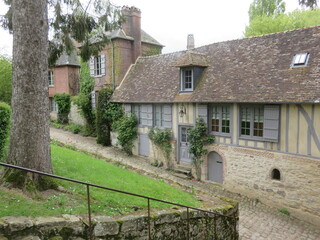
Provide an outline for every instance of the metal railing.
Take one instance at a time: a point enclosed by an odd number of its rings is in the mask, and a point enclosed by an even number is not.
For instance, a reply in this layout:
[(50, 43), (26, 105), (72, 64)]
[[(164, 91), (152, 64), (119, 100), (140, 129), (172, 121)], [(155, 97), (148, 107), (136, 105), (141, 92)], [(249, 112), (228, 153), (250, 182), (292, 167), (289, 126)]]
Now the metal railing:
[(216, 216), (221, 216), (229, 218), (235, 218), (234, 216), (230, 216), (217, 213), (218, 212), (213, 212), (193, 207), (184, 205), (163, 200), (155, 198), (142, 195), (115, 189), (94, 184), (86, 182), (68, 178), (60, 176), (39, 171), (30, 169), (9, 164), (0, 162), (0, 166), (2, 166), (15, 169), (33, 173), (62, 180), (63, 180), (84, 185), (86, 185), (87, 196), (88, 214), (89, 239), (91, 240), (93, 239), (92, 230), (91, 208), (90, 207), (90, 187), (93, 187), (106, 190), (124, 194), (140, 198), (146, 199), (148, 207), (148, 235), (150, 240), (151, 240), (151, 225), (150, 218), (151, 220), (150, 200), (159, 202), (176, 206), (186, 208), (187, 212), (187, 239), (190, 240), (190, 209), (202, 212)]

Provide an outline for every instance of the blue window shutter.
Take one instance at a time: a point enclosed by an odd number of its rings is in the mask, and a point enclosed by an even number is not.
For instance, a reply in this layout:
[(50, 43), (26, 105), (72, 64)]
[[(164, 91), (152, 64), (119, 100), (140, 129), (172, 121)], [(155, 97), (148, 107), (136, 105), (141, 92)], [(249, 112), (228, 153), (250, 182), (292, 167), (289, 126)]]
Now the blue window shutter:
[(142, 125), (147, 126), (151, 126), (151, 128), (153, 124), (152, 119), (152, 105), (150, 104), (142, 104), (140, 109), (141, 123)]
[(163, 106), (163, 120), (162, 118), (163, 122), (163, 127), (168, 128), (172, 128), (172, 106), (168, 104), (164, 105)]
[(199, 118), (203, 118), (204, 121), (207, 125), (208, 121), (208, 108), (206, 104), (199, 104), (198, 107), (198, 116)]
[(125, 113), (131, 113), (131, 104), (124, 104), (124, 109)]
[(94, 58), (92, 55), (90, 58), (89, 64), (90, 72), (90, 76), (94, 76)]
[(155, 126), (160, 127), (161, 127), (161, 105), (157, 104), (155, 106)]
[(279, 133), (280, 113), (280, 106), (278, 105), (265, 105), (264, 108), (264, 125), (263, 134), (264, 140), (274, 142), (278, 142), (279, 138)]

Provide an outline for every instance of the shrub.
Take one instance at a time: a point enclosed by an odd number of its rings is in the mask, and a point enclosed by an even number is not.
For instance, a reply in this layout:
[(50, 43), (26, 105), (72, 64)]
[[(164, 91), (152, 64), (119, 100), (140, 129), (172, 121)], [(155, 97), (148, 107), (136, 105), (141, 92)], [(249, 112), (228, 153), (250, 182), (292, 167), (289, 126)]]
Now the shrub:
[(107, 105), (112, 95), (112, 90), (109, 88), (104, 88), (99, 91), (98, 95), (96, 121), (97, 141), (98, 144), (101, 144), (105, 146), (110, 146), (111, 144), (111, 136), (110, 138), (111, 124), (107, 116)]
[(58, 106), (58, 123), (67, 124), (68, 122), (68, 116), (70, 112), (71, 106), (71, 101), (70, 94), (64, 93), (60, 94), (55, 94), (54, 96), (54, 100), (57, 104)]
[(118, 138), (117, 136), (118, 144), (123, 147), (122, 148), (128, 155), (132, 155), (133, 142), (137, 137), (137, 122), (138, 124), (137, 117), (133, 114), (127, 114), (129, 115), (124, 115), (121, 119), (114, 124), (114, 126), (118, 133)]
[(171, 131), (168, 129), (163, 130), (159, 129), (155, 129), (151, 128), (148, 134), (149, 139), (157, 146), (161, 149), (166, 160), (167, 167), (170, 168), (170, 154), (172, 150), (171, 139)]
[(12, 90), (12, 62), (11, 58), (8, 57), (3, 55), (0, 55), (0, 87), (1, 85), (0, 92), (0, 101), (4, 102), (10, 105), (11, 104)]
[(3, 161), (5, 157), (6, 153), (6, 148), (8, 141), (9, 131), (10, 127), (11, 109), (11, 108), (8, 104), (1, 102), (0, 103), (0, 146), (0, 161)]
[(64, 128), (65, 130), (73, 132), (75, 134), (77, 134), (81, 132), (83, 128), (81, 125), (77, 124), (71, 124), (69, 125), (68, 125)]
[(187, 135), (188, 135), (189, 145), (189, 151), (192, 155), (192, 162), (196, 169), (196, 174), (197, 180), (201, 180), (201, 165), (203, 161), (201, 157), (209, 152), (204, 148), (205, 145), (213, 142), (214, 141), (214, 137), (207, 134), (208, 130), (206, 125), (203, 119), (199, 117), (196, 121), (196, 124), (194, 128), (189, 129)]
[(79, 107), (81, 116), (85, 117), (86, 123), (83, 135), (88, 136), (95, 136), (96, 134), (96, 116), (95, 111), (92, 106), (92, 98), (91, 93), (94, 89), (94, 81), (93, 77), (90, 76), (90, 71), (88, 67), (88, 63), (86, 62), (82, 62), (81, 64), (80, 77), (80, 92), (77, 96), (73, 98), (73, 102)]

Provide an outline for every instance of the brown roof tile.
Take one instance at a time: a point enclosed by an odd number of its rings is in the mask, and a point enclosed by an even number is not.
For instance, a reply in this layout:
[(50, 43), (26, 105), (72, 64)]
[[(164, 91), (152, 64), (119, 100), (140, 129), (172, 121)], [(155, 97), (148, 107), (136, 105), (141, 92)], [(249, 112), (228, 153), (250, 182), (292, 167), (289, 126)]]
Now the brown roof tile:
[[(206, 67), (199, 82), (190, 98), (184, 100), (190, 102), (267, 102), (271, 103), (282, 102), (320, 102), (320, 76), (319, 72), (320, 56), (319, 42), (320, 36), (320, 26), (316, 26), (280, 33), (217, 43), (197, 48), (192, 50), (207, 56), (208, 67)], [(180, 77), (179, 68), (173, 66), (186, 55), (186, 51), (167, 54), (139, 58), (135, 65), (126, 76), (121, 85), (114, 93), (113, 101), (118, 102), (171, 102), (180, 101), (179, 90)], [(294, 54), (307, 52), (311, 54), (306, 67), (290, 68)]]
[(191, 51), (187, 51), (186, 53), (181, 56), (173, 66), (180, 67), (194, 66), (198, 66), (207, 67), (208, 65), (207, 58), (205, 54), (201, 54), (196, 52)]

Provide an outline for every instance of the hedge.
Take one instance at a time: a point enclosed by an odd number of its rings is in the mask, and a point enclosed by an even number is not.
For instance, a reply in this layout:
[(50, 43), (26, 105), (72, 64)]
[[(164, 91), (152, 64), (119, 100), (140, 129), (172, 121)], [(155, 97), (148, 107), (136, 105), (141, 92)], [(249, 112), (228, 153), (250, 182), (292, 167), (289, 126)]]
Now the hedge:
[(0, 102), (0, 145), (0, 161), (3, 161), (3, 159), (5, 156), (7, 139), (9, 134), (10, 125), (11, 113), (11, 107), (7, 104), (3, 102)]

